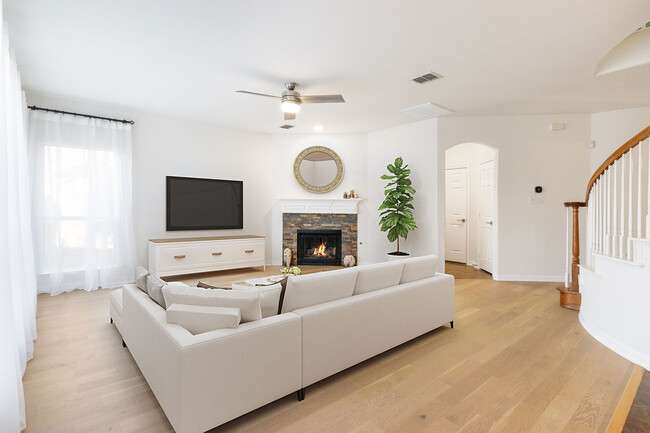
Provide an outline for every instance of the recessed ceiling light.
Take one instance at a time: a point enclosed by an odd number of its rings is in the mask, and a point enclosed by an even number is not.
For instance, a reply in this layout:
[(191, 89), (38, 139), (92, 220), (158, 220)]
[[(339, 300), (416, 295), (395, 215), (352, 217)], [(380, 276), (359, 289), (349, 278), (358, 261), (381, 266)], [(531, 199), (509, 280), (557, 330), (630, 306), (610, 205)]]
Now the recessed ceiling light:
[(314, 128), (315, 131), (322, 131), (323, 127), (320, 125), (315, 125)]

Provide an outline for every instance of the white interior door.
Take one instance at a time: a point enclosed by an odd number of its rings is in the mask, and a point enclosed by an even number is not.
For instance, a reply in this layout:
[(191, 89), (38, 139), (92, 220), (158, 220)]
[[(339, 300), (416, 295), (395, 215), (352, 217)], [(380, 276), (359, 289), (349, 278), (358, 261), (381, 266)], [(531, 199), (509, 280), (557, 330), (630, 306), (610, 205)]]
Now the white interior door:
[(445, 260), (464, 263), (467, 263), (467, 207), (468, 193), (467, 168), (456, 168), (454, 169), (447, 169), (445, 183), (446, 187), (445, 226)]
[(480, 186), (479, 199), (479, 267), (488, 272), (492, 272), (493, 237), (494, 193), (494, 161), (490, 160), (480, 164), (479, 179)]

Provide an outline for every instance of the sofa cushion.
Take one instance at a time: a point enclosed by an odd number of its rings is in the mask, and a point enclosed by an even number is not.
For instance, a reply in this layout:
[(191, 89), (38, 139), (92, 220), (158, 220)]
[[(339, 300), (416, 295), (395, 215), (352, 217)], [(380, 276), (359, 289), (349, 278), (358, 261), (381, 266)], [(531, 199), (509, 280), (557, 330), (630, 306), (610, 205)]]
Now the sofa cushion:
[(358, 273), (357, 268), (348, 268), (339, 270), (329, 271), (306, 275), (292, 276), (288, 278), (287, 286), (282, 308), (282, 313), (293, 311), (297, 309), (319, 304), (351, 296), (353, 293)]
[(358, 274), (353, 295), (356, 295), (398, 285), (401, 277), (404, 265), (403, 261), (394, 261), (361, 266), (357, 268)]
[(150, 273), (146, 278), (147, 284), (147, 288), (146, 292), (152, 300), (162, 307), (162, 308), (166, 308), (165, 300), (162, 293), (162, 289), (167, 283), (157, 276)]
[(176, 304), (221, 307), (240, 308), (241, 312), (241, 321), (245, 322), (259, 320), (262, 318), (260, 303), (260, 294), (258, 290), (239, 290), (205, 289), (186, 286), (184, 287), (170, 284), (165, 286), (162, 291), (167, 305)]
[(193, 334), (198, 334), (224, 328), (237, 328), (241, 320), (240, 308), (217, 307), (175, 304), (171, 304), (166, 311), (166, 318), (168, 323), (178, 324)]
[(279, 282), (275, 284), (262, 286), (255, 286), (232, 284), (232, 290), (249, 290), (258, 291), (260, 295), (260, 302), (262, 318), (273, 316), (278, 314), (278, 308), (282, 290), (282, 286)]
[(148, 293), (147, 290), (147, 278), (149, 274), (148, 270), (141, 266), (137, 266), (135, 274), (135, 278), (136, 286), (141, 290), (146, 293)]
[(438, 265), (438, 256), (434, 255), (427, 255), (429, 256), (416, 257), (403, 260), (404, 267), (400, 281), (400, 284), (402, 284), (435, 276)]

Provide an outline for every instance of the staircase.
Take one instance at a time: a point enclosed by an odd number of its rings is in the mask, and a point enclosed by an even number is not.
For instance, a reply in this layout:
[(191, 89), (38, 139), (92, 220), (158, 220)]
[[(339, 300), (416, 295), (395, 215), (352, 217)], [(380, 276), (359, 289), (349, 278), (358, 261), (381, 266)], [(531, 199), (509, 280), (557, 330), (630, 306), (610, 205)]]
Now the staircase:
[[(581, 301), (579, 318), (584, 328), (601, 343), (633, 362), (650, 370), (650, 208), (650, 125), (616, 151), (599, 167), (589, 181), (585, 203), (587, 208), (585, 261), (574, 274), (580, 282), (572, 281), (570, 285), (567, 278), (567, 290), (574, 286), (581, 296)], [(574, 234), (572, 267), (575, 263), (576, 245)]]

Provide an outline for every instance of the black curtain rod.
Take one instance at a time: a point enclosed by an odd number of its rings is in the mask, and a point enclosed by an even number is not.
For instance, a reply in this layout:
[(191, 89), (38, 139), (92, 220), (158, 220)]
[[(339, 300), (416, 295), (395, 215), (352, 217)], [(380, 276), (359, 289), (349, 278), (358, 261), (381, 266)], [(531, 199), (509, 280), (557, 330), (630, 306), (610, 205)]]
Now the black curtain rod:
[(78, 113), (51, 109), (34, 106), (28, 106), (29, 109), (56, 113), (65, 114), (83, 117), (90, 118), (119, 122), (133, 125), (134, 121), (120, 119), (116, 119), (110, 118)]

